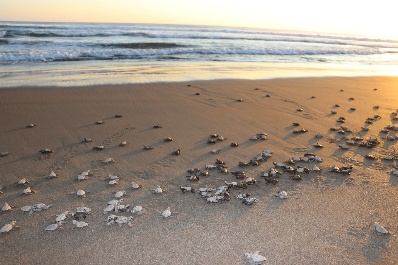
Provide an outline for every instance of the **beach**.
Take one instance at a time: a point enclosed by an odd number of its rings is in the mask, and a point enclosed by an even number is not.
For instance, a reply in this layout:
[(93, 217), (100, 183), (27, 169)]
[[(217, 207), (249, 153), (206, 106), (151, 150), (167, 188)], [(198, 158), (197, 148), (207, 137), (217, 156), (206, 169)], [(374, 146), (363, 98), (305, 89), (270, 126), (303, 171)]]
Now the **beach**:
[[(248, 264), (245, 254), (257, 251), (268, 259), (264, 264), (396, 264), (398, 257), (398, 210), (396, 201), (398, 178), (390, 173), (396, 165), (396, 159), (386, 160), (386, 156), (394, 154), (398, 139), (394, 139), (396, 131), (379, 132), (388, 125), (398, 126), (391, 113), (398, 110), (398, 77), (318, 77), (259, 80), (229, 79), (218, 80), (73, 87), (24, 87), (0, 89), (0, 152), (10, 152), (0, 159), (0, 186), (4, 187), (0, 197), (1, 207), (5, 202), (16, 207), (12, 211), (0, 213), (0, 227), (16, 219), (19, 228), (0, 234), (0, 259), (3, 264)], [(231, 171), (241, 170), (258, 181), (244, 189), (230, 189), (231, 200), (211, 204), (198, 193), (182, 192), (180, 186), (219, 188), (227, 182), (238, 181), (233, 174), (209, 169), (209, 176), (201, 176), (199, 181), (188, 181), (188, 169), (197, 168), (204, 171), (206, 165), (214, 165), (217, 158), (224, 161)], [(113, 214), (133, 217), (129, 225), (107, 225), (104, 209), (117, 191), (126, 191), (123, 203), (142, 206), (145, 211), (139, 215), (127, 212)], [(89, 227), (79, 228), (73, 226), (71, 217), (56, 231), (45, 231), (46, 227), (55, 221), (55, 216), (65, 211), (74, 211), (82, 205), (93, 210), (84, 220)], [(293, 166), (301, 165), (310, 169), (317, 165), (321, 170), (301, 174), (302, 181), (292, 180), (293, 173), (284, 172), (273, 163), (285, 163), (293, 157), (304, 157), (307, 152), (322, 158), (322, 162), (296, 162)], [(349, 144), (347, 150), (339, 148), (355, 135), (365, 140), (376, 136), (380, 143), (372, 148)], [(264, 150), (271, 150), (273, 155), (255, 166), (238, 167), (239, 162), (247, 162), (259, 156)], [(275, 167), (281, 172), (277, 184), (267, 183), (261, 174)], [(24, 213), (19, 208), (41, 202), (53, 206), (40, 212)], [(26, 178), (36, 194), (22, 195), (23, 186), (14, 186), (20, 178)], [(247, 206), (236, 197), (239, 193), (248, 193), (259, 201)], [(350, 175), (330, 171), (332, 167), (354, 166)], [(222, 135), (226, 139), (212, 144), (206, 143), (212, 134)], [(89, 169), (91, 173), (86, 181), (76, 181), (78, 174)], [(380, 234), (375, 229), (375, 221), (385, 227), (391, 234)], [(116, 186), (108, 185), (109, 175), (116, 175), (121, 178)], [(267, 140), (250, 140), (251, 136), (265, 132)], [(348, 127), (352, 132), (339, 133), (329, 128)], [(83, 188), (88, 196), (79, 199), (74, 193)], [(280, 191), (286, 191), (289, 197), (283, 200), (274, 195)], [(165, 219), (161, 214), (169, 206), (172, 215)], [(164, 190), (164, 194), (153, 194), (158, 184)], [(369, 124), (365, 123), (367, 117), (381, 116)], [(45, 179), (52, 170), (58, 175), (53, 179)], [(54, 152), (48, 155), (38, 152), (47, 148)], [(102, 163), (107, 158), (114, 158), (115, 164)], [(142, 186), (135, 190), (130, 187), (132, 181)], [(375, 154), (375, 159), (364, 158), (368, 154)], [(345, 117), (345, 123), (336, 122), (340, 117)], [(104, 146), (104, 150), (93, 150), (98, 145)], [(144, 145), (153, 146), (151, 150), (143, 150)], [(91, 138), (93, 142), (82, 142), (85, 137)], [(163, 140), (167, 137), (174, 138), (170, 143)], [(181, 153), (178, 157), (172, 153), (179, 149)], [(293, 133), (303, 128), (309, 132)], [(212, 149), (220, 149), (218, 154), (211, 153)], [(119, 146), (122, 141), (127, 141), (127, 146)], [(238, 147), (229, 146), (234, 142), (239, 143)], [(319, 142), (324, 148), (313, 147)], [(360, 127), (368, 127), (370, 131), (363, 131)], [(27, 129), (28, 123), (37, 126)], [(163, 128), (154, 128), (158, 124)]]

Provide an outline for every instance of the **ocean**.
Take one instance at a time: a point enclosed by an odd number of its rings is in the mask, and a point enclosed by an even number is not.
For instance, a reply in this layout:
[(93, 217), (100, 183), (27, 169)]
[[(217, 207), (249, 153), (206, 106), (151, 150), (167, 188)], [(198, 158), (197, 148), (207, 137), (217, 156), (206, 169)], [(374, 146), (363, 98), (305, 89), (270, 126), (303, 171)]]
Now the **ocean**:
[(352, 36), (332, 34), (259, 29), (200, 26), (136, 24), (63, 23), (0, 22), (0, 87), (31, 86), (76, 86), (174, 81), (187, 81), (197, 79), (211, 79), (238, 78), (259, 79), (289, 77), (318, 76), (398, 75), (398, 40), (373, 38), (365, 36)]

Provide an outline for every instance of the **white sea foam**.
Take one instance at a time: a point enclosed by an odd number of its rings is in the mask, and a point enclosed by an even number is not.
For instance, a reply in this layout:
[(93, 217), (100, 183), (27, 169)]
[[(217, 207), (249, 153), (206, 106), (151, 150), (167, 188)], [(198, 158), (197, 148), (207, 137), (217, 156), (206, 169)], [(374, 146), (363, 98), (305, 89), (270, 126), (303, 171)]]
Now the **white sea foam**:
[[(176, 63), (195, 64), (191, 69), (198, 69), (213, 62), (233, 63), (227, 65), (233, 73), (235, 68), (234, 63), (253, 63), (246, 68), (252, 70), (254, 63), (299, 64), (304, 70), (312, 63), (322, 64), (328, 68), (333, 65), (347, 65), (381, 67), (398, 65), (398, 41), (354, 36), (343, 36), (302, 32), (199, 26), (180, 26), (129, 24), (90, 24), (68, 23), (27, 23), (8, 22), (0, 24), (0, 65), (2, 69), (1, 87), (14, 82), (13, 78), (27, 74), (32, 74), (44, 77), (40, 71), (31, 71), (31, 65), (45, 68), (48, 73), (54, 72), (69, 76), (76, 76), (77, 80), (81, 79), (90, 80), (98, 79), (96, 71), (83, 71), (92, 77), (82, 77), (77, 69), (82, 69), (86, 63), (97, 65), (101, 62), (110, 67), (112, 72), (121, 72), (121, 79), (115, 83), (126, 82), (123, 74), (132, 72), (123, 67), (118, 68), (121, 62), (130, 65), (148, 63), (158, 68), (158, 63), (163, 62), (169, 65)], [(186, 72), (186, 67), (163, 70), (165, 80), (182, 81), (185, 77), (178, 76), (169, 78), (175, 72)], [(160, 75), (146, 74), (133, 78), (139, 82), (160, 81)], [(207, 78), (228, 78), (232, 76), (216, 75), (212, 69), (200, 73)], [(9, 70), (11, 66), (17, 66), (18, 71)], [(195, 72), (188, 75), (198, 77)], [(62, 71), (69, 67), (74, 70)]]

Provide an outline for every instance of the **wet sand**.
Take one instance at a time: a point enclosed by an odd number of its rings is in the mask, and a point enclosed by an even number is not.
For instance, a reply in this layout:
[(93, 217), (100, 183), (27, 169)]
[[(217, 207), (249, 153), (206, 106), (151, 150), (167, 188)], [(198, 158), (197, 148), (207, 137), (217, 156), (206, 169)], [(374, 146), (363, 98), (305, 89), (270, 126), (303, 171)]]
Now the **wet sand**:
[[(15, 207), (15, 211), (0, 213), (1, 226), (15, 219), (20, 228), (0, 235), (0, 259), (2, 264), (108, 264), (112, 263), (147, 264), (248, 264), (244, 253), (258, 251), (267, 258), (267, 264), (394, 264), (398, 258), (398, 210), (396, 201), (398, 178), (389, 173), (397, 163), (383, 158), (393, 152), (398, 140), (388, 141), (386, 136), (395, 136), (396, 131), (379, 132), (388, 125), (398, 126), (390, 114), (398, 109), (398, 77), (377, 77), (337, 78), (330, 77), (263, 80), (228, 80), (66, 88), (46, 87), (0, 89), (0, 152), (8, 151), (9, 155), (0, 158), (1, 177), (0, 182), (4, 192), (0, 197), (1, 206), (6, 202)], [(257, 183), (241, 190), (230, 190), (231, 200), (223, 203), (209, 203), (197, 193), (182, 193), (179, 186), (208, 187), (217, 188), (226, 182), (237, 181), (234, 175), (212, 170), (198, 182), (187, 181), (187, 170), (195, 167), (203, 170), (207, 164), (214, 164), (217, 158), (225, 161), (231, 171), (240, 170), (257, 179)], [(310, 168), (317, 164), (323, 171), (302, 174), (303, 180), (299, 182), (291, 179), (292, 174), (283, 171), (276, 185), (266, 183), (261, 174), (274, 166), (272, 162), (284, 162), (294, 156), (303, 157), (306, 152), (312, 152), (322, 158), (323, 162), (295, 163)], [(107, 225), (103, 210), (119, 189), (127, 192), (123, 202), (132, 206), (141, 205), (145, 210), (145, 214), (120, 213), (116, 215), (133, 216), (131, 225)], [(80, 229), (74, 228), (70, 216), (61, 228), (52, 232), (43, 230), (55, 220), (55, 216), (65, 211), (75, 211), (78, 206), (89, 206), (93, 212), (85, 220), (90, 226)], [(348, 150), (339, 149), (338, 145), (347, 143), (342, 137), (377, 137), (381, 143), (373, 148), (350, 146)], [(248, 162), (266, 149), (273, 150), (273, 156), (258, 166), (238, 167), (239, 161)], [(53, 205), (46, 211), (23, 214), (20, 207), (40, 202)], [(21, 195), (22, 188), (13, 184), (24, 176), (36, 192), (32, 195)], [(244, 205), (236, 196), (239, 192), (247, 192), (260, 200), (251, 206)], [(354, 166), (350, 175), (327, 172), (331, 167)], [(205, 143), (213, 132), (228, 138), (213, 145)], [(381, 235), (374, 230), (375, 221), (390, 231), (391, 235)], [(77, 174), (89, 169), (93, 175), (84, 181), (76, 181)], [(353, 131), (344, 135), (328, 129), (342, 125)], [(268, 140), (251, 141), (250, 136), (262, 132), (267, 133)], [(120, 175), (120, 182), (115, 186), (108, 185), (108, 175)], [(86, 198), (77, 198), (71, 193), (79, 189), (89, 191)], [(285, 201), (274, 196), (279, 190), (285, 190), (289, 196)], [(160, 215), (168, 206), (173, 215), (166, 219)], [(164, 194), (152, 194), (158, 184), (166, 190)], [(376, 115), (382, 118), (366, 125), (365, 119)], [(102, 161), (110, 156), (117, 162), (106, 166)], [(56, 171), (57, 179), (44, 179), (51, 171)], [(131, 180), (143, 186), (137, 190), (131, 190)], [(47, 148), (54, 151), (44, 156), (38, 151)], [(93, 138), (92, 143), (81, 143), (84, 137)], [(309, 132), (297, 134), (292, 131), (304, 128)], [(91, 149), (98, 144), (106, 148), (101, 151)], [(375, 160), (363, 158), (367, 154), (377, 155)], [(340, 117), (346, 117), (344, 125), (335, 121)], [(176, 149), (181, 149), (181, 156), (171, 155)], [(320, 149), (313, 146), (317, 141), (325, 147)], [(143, 150), (144, 145), (154, 146), (153, 150)], [(210, 153), (214, 148), (221, 149), (219, 154)], [(232, 142), (238, 142), (240, 147), (229, 147)], [(29, 123), (37, 124), (35, 128), (26, 128)], [(315, 134), (323, 134), (323, 139), (314, 138)], [(165, 137), (172, 137), (174, 141), (164, 142)], [(369, 131), (362, 131), (360, 127), (370, 127)], [(293, 122), (301, 123), (299, 127), (292, 126)], [(127, 147), (118, 145), (127, 140)], [(115, 114), (123, 114), (122, 118), (115, 118)], [(94, 124), (100, 120), (105, 122), (100, 125)], [(163, 128), (152, 128), (159, 123)]]

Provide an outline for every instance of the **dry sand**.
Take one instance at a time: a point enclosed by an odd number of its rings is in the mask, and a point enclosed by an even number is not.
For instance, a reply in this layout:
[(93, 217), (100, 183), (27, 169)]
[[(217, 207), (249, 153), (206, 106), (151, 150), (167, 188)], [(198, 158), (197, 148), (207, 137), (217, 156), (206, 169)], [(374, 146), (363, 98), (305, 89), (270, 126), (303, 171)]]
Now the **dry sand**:
[[(397, 162), (382, 159), (398, 142), (381, 139), (386, 136), (378, 131), (393, 123), (389, 114), (398, 108), (398, 77), (368, 77), (363, 78), (309, 78), (265, 80), (260, 81), (228, 80), (175, 83), (67, 88), (20, 88), (0, 90), (0, 151), (8, 151), (10, 155), (0, 158), (0, 184), (5, 190), (0, 196), (1, 206), (6, 202), (17, 207), (13, 211), (0, 214), (0, 226), (15, 219), (20, 228), (0, 235), (0, 264), (247, 264), (244, 253), (258, 251), (267, 258), (267, 264), (397, 264), (398, 256), (398, 177), (388, 174)], [(239, 170), (238, 161), (247, 162), (267, 148), (275, 153), (267, 162), (242, 169), (258, 183), (244, 190), (260, 201), (249, 207), (236, 198), (238, 190), (232, 190), (230, 202), (209, 204), (197, 194), (183, 193), (178, 188), (183, 185), (215, 188), (235, 179), (234, 175), (211, 171), (211, 175), (193, 183), (186, 180), (187, 169), (213, 164), (217, 158), (224, 160), (232, 170)], [(304, 174), (301, 182), (291, 180), (288, 173), (283, 173), (276, 185), (266, 184), (260, 174), (274, 166), (272, 162), (282, 162), (294, 156), (302, 156), (307, 152), (314, 152), (325, 160), (321, 163), (300, 163), (308, 167), (318, 164), (323, 172)], [(125, 203), (143, 206), (146, 211), (143, 215), (135, 215), (131, 226), (106, 225), (103, 209), (117, 190), (126, 190)], [(381, 144), (372, 149), (354, 146), (347, 150), (338, 150), (341, 135), (329, 130), (341, 115), (347, 119), (346, 126), (355, 131), (347, 136), (379, 137)], [(77, 206), (89, 206), (93, 213), (85, 219), (89, 227), (74, 230), (70, 217), (62, 228), (53, 232), (43, 230), (55, 220), (55, 215), (68, 210), (73, 212)], [(20, 207), (40, 202), (53, 205), (50, 209), (29, 215), (21, 212)], [(22, 187), (15, 187), (14, 183), (24, 176), (37, 194), (21, 196)], [(333, 166), (354, 165), (351, 176), (327, 172)], [(377, 114), (382, 118), (370, 126), (370, 132), (361, 132), (365, 119)], [(205, 144), (211, 133), (223, 135), (228, 140), (212, 145)], [(302, 134), (293, 134), (292, 122), (298, 122), (310, 132)], [(109, 174), (122, 177), (118, 185), (110, 187), (105, 180)], [(94, 175), (85, 181), (76, 182), (77, 174), (89, 169)], [(90, 191), (86, 198), (77, 198), (69, 193), (80, 188)], [(390, 231), (390, 235), (377, 234), (373, 222), (378, 222)], [(260, 132), (268, 133), (268, 140), (250, 141), (250, 136)], [(284, 201), (275, 196), (275, 192), (285, 189), (290, 197)], [(168, 219), (161, 218), (161, 212), (169, 206), (174, 214)], [(167, 191), (162, 195), (155, 195), (151, 191), (158, 184)], [(108, 157), (115, 158), (116, 164), (105, 165), (100, 161)], [(53, 169), (60, 177), (49, 180), (44, 178)], [(131, 180), (143, 186), (138, 191), (130, 188)], [(381, 157), (373, 161), (365, 159), (367, 152)], [(54, 154), (42, 155), (38, 150), (51, 148)], [(105, 149), (99, 152), (91, 148), (96, 145), (104, 145)], [(93, 143), (81, 143), (84, 137), (92, 137)], [(311, 145), (317, 142), (326, 146), (319, 150)], [(210, 154), (212, 148), (222, 148), (219, 154)], [(180, 156), (171, 155), (178, 147), (182, 150)], [(154, 150), (143, 150), (143, 145), (152, 145)], [(237, 148), (229, 147), (231, 142), (241, 143)], [(321, 139), (313, 138), (317, 132), (325, 136)], [(162, 141), (167, 136), (174, 138), (173, 142)], [(129, 142), (125, 148), (118, 145), (123, 141)], [(30, 123), (38, 124), (33, 128), (25, 128)], [(101, 126), (94, 123), (99, 120), (105, 121)], [(122, 114), (123, 118), (114, 118), (114, 114)], [(159, 123), (162, 129), (152, 128)], [(336, 115), (329, 114), (331, 110), (337, 111)]]

